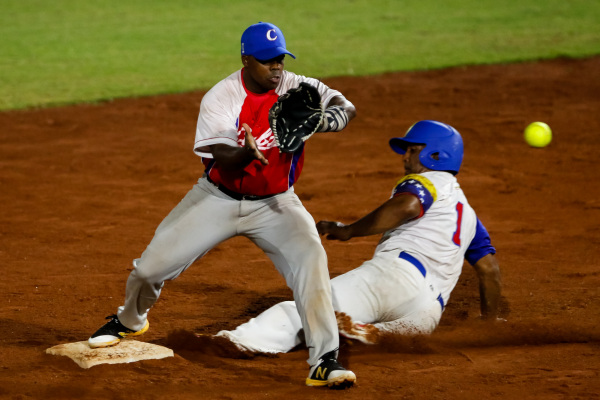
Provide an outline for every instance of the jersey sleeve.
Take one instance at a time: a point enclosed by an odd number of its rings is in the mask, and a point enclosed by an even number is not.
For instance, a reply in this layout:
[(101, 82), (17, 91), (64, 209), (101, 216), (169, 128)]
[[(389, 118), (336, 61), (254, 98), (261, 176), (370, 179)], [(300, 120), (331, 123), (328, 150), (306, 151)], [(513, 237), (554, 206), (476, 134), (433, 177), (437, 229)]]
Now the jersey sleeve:
[(292, 72), (288, 71), (284, 71), (285, 80), (279, 89), (281, 91), (280, 95), (284, 93), (288, 90), (299, 86), (301, 82), (306, 82), (317, 88), (321, 96), (323, 107), (326, 107), (332, 98), (339, 96), (344, 97), (342, 93), (337, 90), (331, 88), (322, 82), (314, 78), (298, 75)]
[(492, 246), (491, 241), (489, 234), (484, 226), (477, 217), (476, 231), (475, 235), (468, 248), (465, 254), (465, 257), (470, 264), (473, 265), (483, 257), (489, 254), (496, 254), (496, 249)]
[(228, 80), (221, 82), (211, 89), (203, 98), (201, 102), (199, 115), (196, 130), (196, 135), (194, 147), (194, 152), (203, 157), (212, 158), (212, 154), (207, 152), (201, 151), (201, 148), (216, 144), (226, 144), (232, 146), (238, 146), (238, 119), (243, 101), (243, 97), (236, 95), (233, 82)]
[(407, 194), (413, 195), (417, 197), (421, 204), (421, 212), (418, 218), (420, 218), (432, 205), (437, 199), (437, 192), (432, 182), (424, 176), (416, 174), (409, 174), (399, 180), (392, 192), (392, 197)]

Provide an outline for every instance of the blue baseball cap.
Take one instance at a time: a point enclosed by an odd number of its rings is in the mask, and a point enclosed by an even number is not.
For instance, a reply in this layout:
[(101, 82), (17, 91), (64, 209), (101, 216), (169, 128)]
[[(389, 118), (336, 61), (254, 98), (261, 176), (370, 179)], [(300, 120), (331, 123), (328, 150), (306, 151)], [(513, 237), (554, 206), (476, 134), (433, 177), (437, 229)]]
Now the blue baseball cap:
[(286, 44), (284, 36), (281, 30), (276, 26), (270, 23), (264, 22), (260, 22), (247, 28), (242, 35), (241, 40), (241, 54), (252, 56), (259, 60), (269, 60), (277, 57), (283, 54), (289, 54), (292, 58), (296, 58), (293, 54), (286, 49)]

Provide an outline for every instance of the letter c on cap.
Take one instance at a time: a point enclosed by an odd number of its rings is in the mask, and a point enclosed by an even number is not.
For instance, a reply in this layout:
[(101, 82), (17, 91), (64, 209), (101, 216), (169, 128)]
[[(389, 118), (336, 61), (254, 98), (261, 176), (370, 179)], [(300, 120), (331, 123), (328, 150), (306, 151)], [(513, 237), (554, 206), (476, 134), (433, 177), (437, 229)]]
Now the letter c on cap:
[(277, 36), (272, 37), (272, 32), (275, 32), (275, 30), (273, 29), (269, 30), (268, 29), (266, 36), (269, 41), (275, 41), (277, 38)]

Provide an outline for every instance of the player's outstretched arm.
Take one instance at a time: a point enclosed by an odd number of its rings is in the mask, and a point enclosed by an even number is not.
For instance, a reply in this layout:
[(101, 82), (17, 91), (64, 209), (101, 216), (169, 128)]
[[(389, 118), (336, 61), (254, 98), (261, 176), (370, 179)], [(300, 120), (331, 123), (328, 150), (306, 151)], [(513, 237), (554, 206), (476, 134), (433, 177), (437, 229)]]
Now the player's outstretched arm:
[(481, 305), (481, 316), (483, 319), (493, 321), (498, 319), (500, 298), (501, 294), (501, 282), (499, 265), (494, 255), (490, 253), (478, 260), (473, 266), (477, 273), (479, 281), (479, 286)]
[(211, 151), (214, 158), (223, 170), (235, 170), (242, 169), (254, 160), (258, 160), (264, 165), (268, 165), (268, 161), (259, 149), (248, 125), (244, 123), (243, 125), (245, 132), (245, 147), (235, 147), (223, 144), (218, 144), (211, 146)]
[(339, 222), (327, 221), (319, 221), (317, 224), (317, 229), (320, 235), (327, 235), (326, 238), (332, 240), (348, 240), (353, 237), (366, 236), (382, 233), (399, 226), (418, 217), (421, 212), (421, 203), (415, 196), (409, 195), (400, 195), (390, 199), (364, 217), (353, 223), (348, 225), (343, 224)]

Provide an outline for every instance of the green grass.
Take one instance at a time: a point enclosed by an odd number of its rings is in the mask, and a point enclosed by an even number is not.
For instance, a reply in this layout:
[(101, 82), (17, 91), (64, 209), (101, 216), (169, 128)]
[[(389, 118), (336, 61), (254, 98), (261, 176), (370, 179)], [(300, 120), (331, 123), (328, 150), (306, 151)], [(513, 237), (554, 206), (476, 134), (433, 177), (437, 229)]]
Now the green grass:
[(298, 73), (319, 77), (346, 75), (366, 75), (392, 71), (440, 68), (458, 65), (511, 62), (564, 56), (579, 57), (600, 54), (600, 1), (580, 0), (408, 0), (400, 1), (372, 0), (312, 0), (276, 2), (231, 0), (105, 0), (98, 2), (75, 0), (0, 0), (0, 110), (102, 100), (114, 98), (178, 92), (208, 88), (240, 66), (239, 37), (247, 26), (260, 20), (276, 23), (285, 33), (289, 48), (299, 59), (287, 61), (287, 68)]

